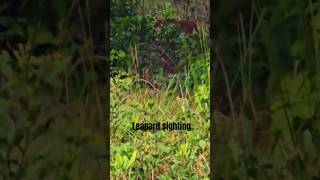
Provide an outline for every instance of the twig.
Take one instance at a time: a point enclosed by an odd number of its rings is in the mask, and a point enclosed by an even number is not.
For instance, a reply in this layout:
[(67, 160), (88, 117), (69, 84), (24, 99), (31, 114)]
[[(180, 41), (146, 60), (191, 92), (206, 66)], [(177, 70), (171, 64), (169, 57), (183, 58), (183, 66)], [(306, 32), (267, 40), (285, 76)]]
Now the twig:
[(231, 91), (228, 78), (228, 74), (227, 73), (224, 65), (222, 61), (220, 56), (219, 55), (217, 51), (216, 52), (218, 61), (220, 64), (222, 68), (223, 73), (226, 85), (228, 97), (229, 102), (231, 111), (231, 113), (233, 121), (235, 121), (235, 115), (232, 99)]
[(150, 82), (144, 79), (140, 79), (142, 78), (132, 81), (134, 82), (142, 81), (148, 84), (155, 90), (159, 92), (161, 91), (157, 88)]

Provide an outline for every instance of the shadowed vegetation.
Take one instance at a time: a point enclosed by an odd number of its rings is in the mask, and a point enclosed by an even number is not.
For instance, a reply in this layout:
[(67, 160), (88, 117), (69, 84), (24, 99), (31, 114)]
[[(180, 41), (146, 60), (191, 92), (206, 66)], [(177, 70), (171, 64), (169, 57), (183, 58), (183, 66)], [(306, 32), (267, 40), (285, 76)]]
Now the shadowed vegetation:
[(105, 86), (104, 81), (105, 75), (104, 71), (105, 42), (103, 14), (105, 10), (104, 3), (100, 6), (98, 1), (61, 0), (37, 1), (13, 1), (5, 0), (0, 2), (0, 131), (0, 179), (106, 179), (104, 133), (105, 121), (104, 98)]
[(217, 145), (215, 151), (216, 156), (215, 177), (225, 179), (319, 179), (320, 175), (319, 138), (320, 129), (319, 122), (319, 86), (320, 82), (319, 75), (319, 56), (320, 4), (316, 1), (266, 1), (260, 0), (235, 2), (226, 0), (219, 3), (214, 14), (216, 31), (214, 35), (215, 47), (215, 86), (214, 90), (215, 102), (215, 128), (216, 132), (215, 141)]

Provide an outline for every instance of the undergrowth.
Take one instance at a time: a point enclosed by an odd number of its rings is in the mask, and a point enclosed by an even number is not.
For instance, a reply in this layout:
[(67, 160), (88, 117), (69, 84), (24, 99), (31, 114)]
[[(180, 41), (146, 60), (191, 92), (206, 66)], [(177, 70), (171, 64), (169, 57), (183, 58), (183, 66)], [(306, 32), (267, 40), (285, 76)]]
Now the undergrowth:
[[(139, 1), (127, 2), (113, 1), (111, 24), (111, 42), (112, 46), (111, 55), (111, 122), (110, 127), (111, 151), (111, 179), (209, 179), (210, 143), (210, 130), (209, 105), (210, 85), (209, 52), (207, 24), (202, 21), (194, 19), (197, 23), (198, 33), (194, 34), (183, 34), (177, 25), (172, 24), (158, 28), (153, 27), (156, 23), (162, 20), (173, 18), (177, 20), (185, 20), (183, 14), (177, 9), (183, 10), (183, 4), (175, 5), (170, 1), (156, 3), (153, 7), (149, 6), (152, 1)], [(156, 123), (177, 122), (190, 123), (192, 130), (150, 131), (133, 130), (132, 123), (141, 123), (143, 122)], [(204, 7), (205, 3), (192, 3), (194, 7)], [(127, 8), (127, 12), (119, 13), (123, 8)]]
[[(139, 179), (149, 179), (157, 177), (160, 179), (176, 178), (185, 179), (200, 179), (208, 176), (209, 170), (209, 117), (208, 108), (209, 91), (202, 88), (196, 91), (197, 100), (193, 97), (186, 97), (182, 98), (178, 97), (174, 90), (178, 87), (173, 87), (162, 92), (156, 91), (149, 87), (143, 88), (133, 83), (134, 78), (119, 79), (117, 76), (112, 82), (111, 91), (111, 142), (112, 146), (111, 151), (112, 159), (111, 163), (112, 167), (112, 177), (117, 177)], [(132, 131), (132, 123), (143, 122), (184, 122), (191, 123), (192, 131), (157, 131), (153, 132), (147, 131)], [(131, 157), (133, 161), (126, 166), (126, 161), (130, 162)]]
[[(215, 24), (219, 30), (215, 39), (217, 47), (215, 52), (217, 63), (216, 69), (224, 76), (216, 81), (214, 91), (217, 99), (227, 98), (216, 103), (215, 115), (216, 145), (215, 154), (223, 154), (215, 159), (215, 170), (217, 178), (228, 179), (319, 179), (320, 175), (319, 138), (320, 129), (319, 122), (319, 107), (320, 103), (319, 94), (319, 28), (319, 2), (313, 1), (270, 1), (256, 0), (251, 3), (241, 2), (237, 5), (232, 3), (222, 3), (216, 16), (220, 24)], [(236, 23), (232, 24), (223, 23), (221, 17), (232, 17)], [(232, 8), (241, 7), (238, 15), (232, 15)], [(230, 14), (223, 10), (226, 6), (230, 9)], [(231, 25), (236, 30), (231, 32)], [(222, 106), (228, 106), (222, 110)]]

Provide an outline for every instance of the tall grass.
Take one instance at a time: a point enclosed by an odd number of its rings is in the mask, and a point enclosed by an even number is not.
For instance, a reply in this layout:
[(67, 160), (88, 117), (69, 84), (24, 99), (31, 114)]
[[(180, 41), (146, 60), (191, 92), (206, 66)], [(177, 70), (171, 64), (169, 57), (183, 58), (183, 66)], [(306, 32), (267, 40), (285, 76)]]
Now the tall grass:
[[(287, 1), (267, 5), (260, 1), (255, 1), (246, 17), (250, 20), (246, 22), (242, 13), (238, 14), (238, 50), (239, 69), (238, 74), (230, 78), (226, 68), (231, 64), (226, 64), (222, 56), (218, 54), (218, 61), (221, 65), (229, 101), (230, 111), (228, 115), (217, 112), (216, 120), (219, 127), (217, 136), (222, 137), (222, 151), (216, 152), (224, 155), (217, 157), (216, 176), (228, 179), (236, 178), (243, 179), (277, 179), (281, 178), (292, 179), (317, 179), (320, 175), (318, 168), (319, 156), (314, 153), (320, 149), (316, 143), (319, 132), (319, 112), (317, 108), (320, 102), (318, 97), (319, 91), (319, 81), (318, 60), (319, 49), (317, 36), (314, 29), (318, 29), (314, 24), (317, 10), (316, 3), (301, 1), (294, 3)], [(267, 87), (256, 87), (260, 84), (256, 80), (257, 64), (260, 59), (264, 59), (268, 66), (269, 74), (265, 79)], [(234, 79), (240, 79), (241, 95), (233, 94), (232, 89), (236, 83)], [(289, 34), (295, 32), (300, 37)], [(267, 92), (257, 92), (258, 88)]]
[[(175, 74), (165, 81), (162, 89), (156, 89), (152, 82), (144, 80), (138, 73), (139, 62), (136, 50), (132, 48), (131, 53), (132, 67), (124, 78), (120, 78), (123, 74), (114, 77), (111, 86), (111, 131), (113, 135), (111, 137), (111, 173), (113, 178), (119, 178), (126, 179), (130, 178), (153, 179), (158, 178), (162, 179), (175, 178), (181, 178), (208, 179), (209, 172), (208, 161), (210, 160), (209, 149), (209, 83), (209, 50), (205, 34), (200, 34), (199, 39), (203, 53), (198, 60), (199, 66), (190, 66), (186, 65), (184, 71)], [(135, 131), (131, 130), (132, 122), (136, 123), (147, 122), (180, 122), (191, 123), (193, 131), (174, 131), (170, 132), (162, 131), (151, 132)], [(197, 82), (192, 71), (196, 72), (203, 68), (206, 73), (200, 75), (203, 82)], [(196, 83), (191, 86), (191, 82)], [(134, 159), (130, 164), (130, 159)], [(136, 155), (132, 156), (135, 151)]]
[[(114, 81), (111, 87), (112, 107), (111, 131), (114, 134), (111, 139), (112, 164), (112, 177), (125, 177), (149, 179), (157, 178), (185, 178), (189, 177), (198, 178), (208, 175), (209, 168), (205, 167), (194, 171), (193, 167), (197, 162), (198, 156), (203, 156), (207, 158), (197, 163), (206, 163), (210, 159), (209, 152), (209, 141), (208, 137), (209, 129), (209, 119), (208, 114), (205, 116), (202, 109), (197, 109), (198, 105), (193, 102), (193, 98), (186, 96), (187, 92), (180, 92), (184, 94), (180, 99), (175, 92), (183, 91), (180, 85), (175, 83), (177, 76), (173, 76), (166, 89), (161, 92), (156, 91), (151, 88), (132, 84), (129, 79)], [(162, 122), (184, 122), (191, 123), (193, 130), (188, 132), (184, 131), (178, 131), (166, 132), (162, 131), (156, 132), (131, 131), (131, 122)], [(130, 157), (133, 151), (137, 151), (137, 156), (135, 160), (131, 165), (130, 170), (121, 168), (119, 157)], [(181, 148), (183, 144), (189, 153), (178, 155)], [(199, 173), (205, 171), (205, 175)]]

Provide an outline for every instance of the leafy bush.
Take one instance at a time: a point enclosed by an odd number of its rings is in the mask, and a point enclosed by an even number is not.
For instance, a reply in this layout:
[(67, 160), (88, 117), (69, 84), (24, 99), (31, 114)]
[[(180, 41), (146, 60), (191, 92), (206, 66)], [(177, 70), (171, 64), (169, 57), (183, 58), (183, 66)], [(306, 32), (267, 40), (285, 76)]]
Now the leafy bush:
[[(184, 35), (176, 25), (170, 24), (156, 29), (154, 25), (157, 21), (165, 19), (176, 18), (176, 8), (169, 1), (164, 2), (154, 2), (153, 7), (148, 7), (145, 3), (135, 11), (133, 9), (128, 11), (130, 13), (116, 14), (111, 18), (111, 42), (112, 46), (111, 57), (112, 66), (111, 97), (111, 172), (112, 178), (143, 179), (155, 178), (162, 179), (177, 179), (181, 178), (196, 179), (208, 179), (209, 171), (209, 88), (209, 54), (206, 35)], [(191, 123), (193, 131), (175, 131), (167, 132), (162, 130), (153, 132), (136, 131), (132, 130), (132, 123), (151, 122), (180, 122)], [(161, 67), (161, 58), (164, 53), (172, 62), (172, 66), (178, 70), (169, 76), (165, 67)], [(117, 11), (124, 2), (116, 2), (113, 11)], [(129, 8), (124, 5), (124, 9)], [(147, 7), (143, 10), (145, 4)]]
[[(5, 1), (0, 4), (1, 15), (0, 20), (0, 145), (0, 179), (85, 179), (100, 178), (106, 175), (100, 167), (101, 161), (105, 156), (105, 150), (102, 135), (97, 127), (102, 127), (103, 118), (102, 101), (99, 91), (98, 74), (88, 56), (88, 48), (85, 44), (86, 39), (79, 32), (78, 18), (70, 6), (72, 1), (60, 0), (31, 2), (27, 1)], [(68, 21), (72, 18), (72, 22)]]
[[(1, 86), (0, 91), (1, 96), (0, 101), (0, 140), (1, 144), (0, 161), (0, 177), (5, 179), (12, 178), (22, 179), (65, 178), (92, 179), (92, 172), (85, 173), (78, 173), (86, 168), (83, 164), (87, 163), (92, 164), (96, 161), (94, 156), (98, 157), (102, 155), (99, 149), (104, 151), (103, 146), (99, 148), (99, 139), (92, 135), (89, 129), (85, 129), (81, 124), (86, 118), (76, 114), (77, 102), (73, 99), (77, 97), (76, 93), (66, 96), (65, 91), (65, 79), (70, 72), (65, 71), (70, 64), (70, 57), (66, 54), (56, 59), (49, 56), (41, 56), (37, 57), (29, 55), (30, 47), (20, 45), (20, 51), (14, 51), (15, 57), (13, 59), (7, 51), (2, 51), (0, 55), (1, 62), (0, 69), (0, 82)], [(68, 119), (74, 119), (70, 123)], [(69, 104), (64, 104), (65, 100)]]
[[(319, 132), (319, 63), (318, 32), (314, 30), (319, 28), (314, 23), (319, 10), (319, 3), (314, 1), (300, 1), (294, 2), (286, 0), (282, 1), (268, 1), (247, 7), (245, 2), (222, 4), (221, 7), (227, 7), (231, 10), (237, 7), (242, 9), (241, 16), (236, 15), (239, 26), (237, 37), (231, 35), (229, 28), (233, 25), (222, 23), (221, 17), (233, 16), (232, 13), (224, 13), (225, 9), (221, 9), (218, 17), (220, 32), (216, 39), (222, 51), (216, 51), (220, 68), (230, 77), (223, 76), (226, 86), (221, 89), (221, 83), (217, 83), (216, 91), (228, 96), (229, 111), (222, 113), (216, 110), (216, 129), (219, 140), (217, 153), (223, 153), (223, 156), (217, 156), (216, 163), (217, 177), (229, 179), (235, 178), (240, 179), (316, 179), (320, 177), (319, 164), (319, 156), (315, 153), (320, 150), (317, 144)], [(251, 10), (256, 16), (249, 16)], [(223, 34), (221, 29), (228, 27)], [(239, 71), (232, 71), (237, 67)], [(230, 80), (232, 85), (228, 86)], [(224, 39), (230, 35), (229, 39)], [(228, 68), (228, 73), (224, 68)]]
[[(208, 96), (209, 92), (206, 86), (200, 87), (196, 98), (199, 100), (194, 100), (193, 97), (187, 98), (180, 98), (168, 92), (174, 92), (175, 86), (165, 92), (157, 92), (148, 88), (142, 88), (133, 82), (135, 77), (129, 76), (121, 80), (119, 75), (112, 80), (111, 91), (111, 142), (112, 146), (111, 151), (111, 168), (112, 177), (133, 178), (149, 178), (150, 174), (161, 179), (184, 178), (198, 179), (207, 177), (209, 170), (208, 164), (210, 159), (209, 152), (209, 115), (208, 111), (209, 107), (208, 103), (202, 104), (208, 101)], [(191, 123), (193, 130), (186, 132), (173, 131), (169, 133), (164, 131), (149, 132), (137, 131), (132, 131), (132, 123), (143, 122), (173, 122), (182, 121)], [(193, 100), (198, 103), (192, 104)]]

